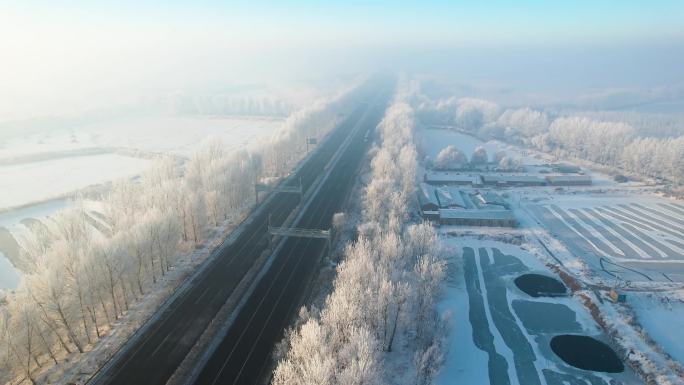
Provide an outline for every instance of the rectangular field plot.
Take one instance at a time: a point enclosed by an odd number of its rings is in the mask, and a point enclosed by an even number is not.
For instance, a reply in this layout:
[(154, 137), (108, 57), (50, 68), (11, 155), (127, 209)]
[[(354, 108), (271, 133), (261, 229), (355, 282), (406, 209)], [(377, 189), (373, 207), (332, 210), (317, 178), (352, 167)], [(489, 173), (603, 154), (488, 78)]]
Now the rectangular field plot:
[(571, 253), (584, 258), (587, 263), (610, 275), (623, 275), (623, 279), (658, 281), (684, 281), (684, 206), (664, 200), (647, 199), (604, 198), (558, 200), (552, 203), (529, 205), (528, 209), (553, 236), (562, 241)]
[[(607, 374), (605, 368), (588, 370), (578, 368), (561, 358), (551, 346), (555, 336), (572, 334), (591, 337), (598, 341), (604, 341), (604, 337), (596, 326), (587, 310), (573, 297), (564, 295), (568, 291), (551, 271), (531, 254), (517, 246), (493, 241), (446, 236), (440, 240), (453, 253), (449, 259), (447, 289), (439, 305), (441, 312), (451, 312), (454, 317), (454, 328), (449, 338), (449, 354), (442, 370), (434, 382), (439, 385), (461, 384), (484, 385), (488, 384), (515, 385), (602, 385), (617, 384), (630, 385), (640, 383), (628, 367)], [(551, 295), (547, 286), (539, 277), (556, 282), (561, 287)], [(588, 352), (577, 350), (581, 355)]]

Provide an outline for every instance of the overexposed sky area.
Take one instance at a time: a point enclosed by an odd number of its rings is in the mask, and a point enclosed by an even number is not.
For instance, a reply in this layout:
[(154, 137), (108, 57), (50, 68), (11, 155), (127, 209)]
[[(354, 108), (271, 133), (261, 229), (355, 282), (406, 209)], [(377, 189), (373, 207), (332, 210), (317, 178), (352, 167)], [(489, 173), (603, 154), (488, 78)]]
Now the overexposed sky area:
[[(559, 75), (565, 62), (574, 67), (570, 75), (580, 78), (585, 71), (594, 80), (604, 67), (609, 80), (619, 74), (627, 81), (641, 70), (652, 74), (655, 85), (676, 81), (683, 56), (684, 36), (684, 2), (659, 0), (651, 1), (616, 0), (594, 1), (391, 1), (227, 1), (125, 0), (104, 2), (80, 0), (2, 0), (0, 6), (0, 121), (74, 113), (111, 106), (127, 105), (175, 91), (238, 83), (281, 81), (386, 69), (427, 71), (452, 69), (462, 76), (494, 81), (513, 76), (528, 67), (537, 73), (546, 59)], [(547, 77), (558, 78), (554, 71)], [(515, 64), (505, 67), (509, 59)]]

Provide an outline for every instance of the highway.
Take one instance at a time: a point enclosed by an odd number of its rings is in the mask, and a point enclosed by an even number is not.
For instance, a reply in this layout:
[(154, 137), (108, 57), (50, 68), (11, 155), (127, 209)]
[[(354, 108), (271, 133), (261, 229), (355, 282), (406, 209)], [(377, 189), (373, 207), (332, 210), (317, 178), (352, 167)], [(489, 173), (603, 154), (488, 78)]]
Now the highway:
[[(161, 385), (167, 382), (219, 310), (257, 259), (268, 247), (267, 227), (270, 214), (272, 226), (280, 226), (299, 204), (300, 196), (293, 194), (276, 193), (272, 198), (262, 203), (263, 208), (252, 213), (243, 230), (233, 242), (219, 249), (216, 256), (206, 261), (210, 264), (193, 278), (187, 290), (179, 293), (159, 315), (145, 325), (138, 338), (131, 339), (89, 382), (90, 384)], [(240, 384), (253, 383), (267, 359), (272, 345), (285, 327), (326, 241), (293, 238), (286, 240), (270, 268), (237, 317), (226, 338), (202, 372), (197, 383), (235, 383), (222, 380), (232, 372)], [(363, 134), (377, 125), (384, 111), (384, 103), (363, 103), (359, 99), (359, 104), (346, 119), (333, 130), (287, 183), (298, 186), (300, 178), (305, 192), (309, 191), (318, 177), (324, 173), (327, 164), (355, 126), (362, 125), (350, 146), (330, 172), (330, 178), (324, 183), (297, 225), (301, 227), (329, 228), (333, 213), (337, 210), (353, 181), (353, 176), (365, 149)], [(378, 84), (371, 82), (362, 93), (365, 100), (387, 100), (389, 88), (384, 86), (381, 96), (377, 90)], [(258, 350), (252, 343), (255, 339), (259, 341)], [(212, 377), (212, 368), (221, 367)], [(242, 361), (236, 362), (238, 354)], [(235, 348), (228, 346), (235, 342)]]
[[(231, 384), (254, 384), (271, 374), (265, 372), (269, 365), (270, 354), (273, 346), (282, 336), (286, 327), (297, 312), (301, 297), (317, 265), (326, 244), (326, 240), (303, 238), (288, 238), (277, 256), (275, 262), (260, 282), (229, 330), (225, 337), (195, 381), (196, 385)], [(296, 225), (301, 228), (328, 229), (331, 224), (333, 214), (338, 211), (353, 184), (355, 174), (367, 148), (363, 138), (368, 131), (374, 129), (382, 117), (385, 105), (381, 103), (372, 106), (361, 126), (352, 139), (349, 146), (331, 171), (331, 175), (311, 201), (310, 205)]]

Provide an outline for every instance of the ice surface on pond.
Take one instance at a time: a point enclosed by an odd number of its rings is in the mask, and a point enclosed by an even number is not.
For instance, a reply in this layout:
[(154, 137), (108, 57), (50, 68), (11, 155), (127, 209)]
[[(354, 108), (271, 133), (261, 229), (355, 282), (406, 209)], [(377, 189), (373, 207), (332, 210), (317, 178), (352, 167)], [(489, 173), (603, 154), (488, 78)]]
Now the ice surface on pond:
[(429, 128), (423, 130), (420, 136), (422, 140), (422, 147), (426, 155), (434, 159), (440, 151), (450, 145), (454, 146), (463, 152), (469, 160), (476, 148), (480, 146), (484, 147), (487, 152), (490, 162), (495, 153), (499, 151), (505, 150), (507, 146), (502, 143), (495, 141), (484, 142), (470, 135), (444, 129), (437, 129)]
[(572, 379), (570, 383), (579, 385), (598, 384), (605, 385), (616, 379), (624, 384), (635, 384), (640, 383), (631, 372), (609, 375), (578, 370), (567, 365), (552, 352), (549, 346), (550, 339), (556, 334), (575, 333), (602, 338), (588, 311), (572, 297), (531, 298), (516, 287), (513, 280), (522, 273), (552, 274), (535, 256), (516, 246), (493, 241), (457, 237), (453, 238), (445, 235), (441, 239), (450, 252), (448, 288), (439, 306), (440, 311), (451, 311), (453, 315), (453, 328), (449, 338), (449, 353), (446, 362), (435, 383), (444, 385), (457, 383), (478, 384), (533, 384), (560, 385)]
[(0, 289), (11, 289), (15, 288), (18, 284), (19, 278), (19, 273), (15, 267), (11, 263), (1, 251), (0, 253)]
[(95, 155), (64, 158), (4, 166), (0, 166), (0, 208), (13, 207), (57, 197), (86, 187), (90, 185), (106, 182), (115, 179), (135, 175), (148, 168), (151, 160), (130, 157), (113, 154)]

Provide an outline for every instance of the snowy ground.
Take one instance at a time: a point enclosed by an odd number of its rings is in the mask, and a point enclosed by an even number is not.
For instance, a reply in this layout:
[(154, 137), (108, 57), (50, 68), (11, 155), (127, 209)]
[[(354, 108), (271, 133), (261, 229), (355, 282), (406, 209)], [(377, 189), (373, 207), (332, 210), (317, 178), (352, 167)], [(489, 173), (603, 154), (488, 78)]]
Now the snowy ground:
[(17, 207), (32, 202), (41, 202), (68, 194), (88, 186), (138, 174), (150, 166), (150, 160), (146, 159), (123, 156), (115, 154), (103, 154), (97, 155), (70, 157), (37, 162), (24, 163), (0, 167), (0, 180), (5, 181), (0, 187), (0, 208)]
[[(284, 122), (280, 119), (260, 118), (207, 118), (152, 116), (107, 121), (65, 128), (34, 129), (9, 136), (0, 136), (0, 226), (9, 230), (15, 238), (26, 227), (20, 222), (27, 218), (43, 219), (68, 206), (68, 199), (54, 199), (69, 196), (87, 187), (120, 178), (132, 177), (141, 173), (150, 165), (150, 154), (170, 154), (185, 157), (189, 156), (199, 143), (208, 137), (222, 140), (228, 151), (242, 149), (266, 139)], [(19, 275), (2, 252), (3, 247), (0, 243), (0, 289), (15, 288)]]
[[(419, 146), (423, 155), (435, 159), (438, 153), (447, 146), (452, 145), (461, 150), (469, 159), (477, 147), (481, 146), (485, 148), (490, 159), (491, 160), (496, 152), (503, 151), (508, 155), (516, 159), (521, 159), (525, 165), (538, 165), (553, 162), (553, 157), (542, 153), (521, 148), (496, 140), (492, 140), (485, 142), (473, 136), (467, 134), (446, 129), (436, 128), (427, 128), (419, 131)], [(537, 171), (545, 168), (541, 167)], [(534, 170), (533, 166), (530, 170)]]
[[(469, 159), (476, 148), (480, 146), (484, 147), (491, 162), (496, 153), (502, 151), (512, 158), (521, 162), (524, 167), (524, 174), (543, 176), (554, 172), (551, 165), (555, 163), (561, 163), (559, 159), (543, 152), (514, 145), (495, 140), (485, 142), (471, 135), (442, 128), (426, 128), (418, 131), (419, 140), (418, 140), (421, 156), (428, 156), (434, 160), (438, 153), (447, 146), (452, 145), (461, 150)], [(619, 184), (614, 181), (613, 177), (602, 172), (582, 167), (582, 172), (592, 177), (593, 189), (640, 187), (645, 185), (641, 182), (633, 181)], [(562, 163), (573, 164), (565, 159)], [(550, 191), (556, 187), (548, 187)]]
[[(582, 372), (562, 364), (548, 348), (549, 337), (527, 330), (520, 305), (512, 305), (515, 300), (561, 304), (572, 310), (581, 328), (579, 332), (604, 338), (586, 309), (576, 298), (530, 300), (513, 285), (511, 271), (487, 278), (486, 270), (507, 269), (511, 266), (497, 266), (491, 259), (495, 248), (515, 258), (524, 265), (520, 270), (530, 270), (550, 274), (544, 264), (549, 263), (559, 266), (587, 288), (585, 295), (593, 299), (611, 334), (611, 341), (626, 351), (636, 352), (631, 359), (645, 374), (658, 376), (658, 383), (684, 383), (673, 379), (683, 375), (684, 339), (680, 331), (684, 324), (684, 203), (659, 196), (653, 190), (657, 187), (641, 182), (616, 183), (611, 176), (582, 164), (582, 172), (592, 176), (593, 185), (580, 187), (521, 187), (494, 189), (510, 203), (520, 227), (516, 229), (442, 227), (442, 233), (453, 232), (459, 234), (459, 238), (444, 237), (444, 243), (452, 249), (448, 291), (439, 309), (452, 310), (455, 321), (447, 363), (437, 383), (498, 384), (582, 384), (593, 380)], [(422, 155), (434, 158), (443, 147), (454, 145), (470, 156), (477, 146), (484, 146), (490, 157), (498, 150), (522, 160), (526, 174), (549, 173), (551, 163), (571, 163), (544, 154), (495, 141), (483, 142), (469, 135), (442, 129), (425, 129), (418, 133), (422, 136)], [(627, 304), (614, 304), (607, 300), (607, 289), (616, 285), (627, 294)], [(517, 328), (521, 331), (529, 349), (506, 343), (506, 334)], [(502, 306), (502, 300), (487, 297), (502, 284), (505, 288), (508, 306)], [(495, 321), (497, 314), (510, 314), (517, 326), (513, 329)], [(526, 354), (532, 366), (516, 365), (516, 354)], [(481, 306), (480, 320), (473, 322), (473, 305)], [(473, 302), (468, 289), (468, 279), (474, 285), (477, 301)], [(513, 237), (522, 242), (524, 249), (497, 240), (511, 241)], [(538, 313), (547, 315), (554, 309), (543, 304)], [(640, 383), (633, 375), (628, 375), (622, 383)], [(600, 381), (593, 378), (594, 383), (607, 383), (609, 379), (604, 376)], [(557, 327), (554, 333), (573, 332)], [(567, 378), (552, 373), (569, 373)], [(483, 246), (487, 256), (479, 254)], [(484, 372), (490, 373), (488, 378), (481, 377)], [(483, 324), (489, 330), (479, 330)]]
[(155, 153), (169, 153), (186, 156), (190, 154), (197, 143), (209, 136), (224, 140), (228, 150), (237, 149), (252, 143), (258, 138), (268, 137), (276, 128), (280, 127), (283, 121), (279, 119), (259, 118), (224, 118), (161, 116), (149, 116), (106, 121), (68, 128), (33, 131), (31, 134), (0, 139), (0, 160), (24, 157), (31, 155), (79, 150), (90, 148), (120, 148)]
[(538, 203), (522, 200), (522, 209), (532, 214), (538, 223), (554, 237), (562, 241), (573, 255), (582, 257), (591, 268), (608, 278), (627, 280), (634, 282), (647, 281), (684, 282), (684, 205), (655, 196), (631, 195), (603, 195), (581, 194), (582, 195), (554, 196)]
[[(582, 334), (605, 340), (587, 311), (574, 297), (552, 298), (533, 298), (520, 291), (512, 280), (522, 273), (531, 272), (552, 276), (551, 272), (533, 255), (521, 248), (510, 244), (466, 237), (453, 237), (443, 233), (441, 239), (450, 252), (448, 287), (439, 307), (442, 312), (450, 311), (453, 315), (453, 329), (450, 338), (447, 360), (435, 384), (498, 384), (546, 384), (551, 385), (574, 384), (612, 384), (614, 380), (624, 384), (636, 384), (641, 383), (629, 369), (619, 375), (579, 370), (564, 363), (549, 349), (550, 338), (558, 334)], [(539, 314), (544, 314), (544, 318), (540, 321)]]
[[(32, 131), (26, 134), (0, 138), (0, 210), (46, 200), (75, 191), (90, 185), (138, 174), (149, 165), (149, 154), (173, 154), (187, 157), (202, 140), (211, 137), (222, 140), (228, 151), (240, 149), (267, 138), (282, 124), (282, 120), (266, 119), (187, 118), (177, 117), (147, 117), (117, 120), (69, 128)], [(140, 153), (144, 158), (134, 156)]]
[(667, 353), (675, 360), (684, 364), (684, 336), (681, 331), (684, 330), (684, 295), (681, 293), (631, 293), (627, 298), (627, 304), (633, 309), (636, 314), (636, 320), (654, 341)]

